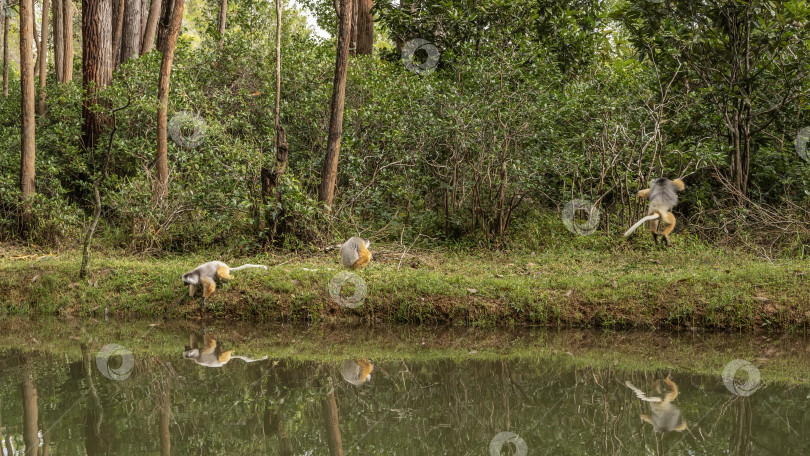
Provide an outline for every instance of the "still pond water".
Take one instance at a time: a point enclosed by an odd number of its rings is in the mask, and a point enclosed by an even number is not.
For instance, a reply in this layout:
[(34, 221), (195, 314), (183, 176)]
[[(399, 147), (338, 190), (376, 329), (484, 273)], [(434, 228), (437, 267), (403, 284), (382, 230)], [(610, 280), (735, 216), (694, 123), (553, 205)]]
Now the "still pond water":
[[(262, 350), (261, 332), (204, 330), (189, 324), (177, 327), (165, 324), (139, 333), (114, 327), (96, 335), (84, 331), (62, 336), (51, 330), (17, 327), (2, 335), (5, 341), (17, 337), (26, 344), (0, 347), (0, 454), (14, 455), (578, 455), (688, 454), (693, 455), (810, 455), (810, 389), (806, 382), (756, 382), (754, 371), (726, 385), (721, 372), (700, 374), (686, 368), (658, 369), (609, 363), (596, 368), (569, 352), (561, 356), (507, 356), (521, 349), (520, 342), (505, 343), (485, 332), (463, 336), (471, 347), (480, 339), (488, 347), (501, 345), (502, 358), (472, 348), (461, 358), (457, 349), (421, 348), (423, 337), (395, 336), (397, 346), (415, 348), (399, 360), (377, 340), (369, 343), (362, 328), (343, 331), (342, 341), (355, 341), (350, 357), (319, 356), (319, 351), (291, 336), (285, 348), (276, 337), (265, 342), (274, 350)], [(331, 336), (324, 351), (332, 354), (341, 342)], [(655, 357), (647, 357), (651, 366), (661, 364)], [(794, 342), (807, 348), (806, 338)], [(808, 369), (799, 358), (797, 369)], [(733, 346), (723, 348), (733, 358)]]

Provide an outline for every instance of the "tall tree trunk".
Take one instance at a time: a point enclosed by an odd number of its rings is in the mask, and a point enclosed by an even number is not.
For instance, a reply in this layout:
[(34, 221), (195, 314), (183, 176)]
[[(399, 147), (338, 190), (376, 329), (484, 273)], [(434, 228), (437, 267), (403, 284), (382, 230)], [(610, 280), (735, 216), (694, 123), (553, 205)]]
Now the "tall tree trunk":
[(139, 37), (138, 50), (138, 54), (141, 55), (142, 46), (144, 33), (145, 33), (146, 25), (148, 17), (149, 9), (149, 0), (140, 0), (141, 7), (140, 22)]
[(64, 51), (63, 13), (63, 0), (53, 0), (52, 6), (53, 40), (53, 47), (55, 72), (57, 83), (63, 83)]
[(356, 33), (356, 55), (368, 55), (372, 54), (373, 48), (373, 17), (370, 10), (373, 6), (373, 0), (358, 0), (358, 6), (355, 23)]
[(92, 153), (102, 132), (105, 123), (104, 116), (98, 109), (99, 100), (98, 93), (111, 82), (112, 76), (111, 24), (112, 18), (112, 0), (82, 0), (82, 54), (83, 58), (82, 63), (83, 74), (82, 83), (84, 94), (82, 113), (84, 121), (82, 132), (82, 148)]
[(121, 63), (126, 62), (129, 58), (139, 55), (140, 51), (141, 35), (141, 0), (126, 0), (125, 5), (121, 49)]
[(33, 0), (20, 0), (20, 51), (21, 85), (21, 157), (20, 186), (23, 198), (29, 198), (35, 191), (35, 84), (33, 70), (33, 39), (34, 9)]
[[(34, 377), (33, 361), (26, 355), (23, 368), (21, 385), (23, 412), (23, 437), (25, 445), (25, 456), (37, 456), (38, 454), (40, 440), (38, 435), (39, 431), (38, 416), (38, 397), (36, 383)], [(26, 2), (30, 3), (28, 12), (31, 16), (31, 22), (33, 22), (33, 0), (22, 0), (21, 5)]]
[(45, 103), (46, 93), (45, 93), (47, 77), (47, 59), (48, 37), (49, 30), (48, 29), (49, 22), (48, 18), (49, 8), (49, 0), (43, 0), (42, 9), (42, 16), (40, 54), (41, 54), (39, 71), (40, 77), (39, 83), (40, 89), (37, 111), (38, 115), (43, 115), (45, 111)]
[(162, 9), (159, 42), (163, 37), (162, 57), (158, 85), (158, 99), (159, 103), (157, 133), (156, 168), (155, 185), (153, 189), (153, 200), (156, 204), (164, 201), (168, 193), (167, 125), (167, 114), (170, 77), (176, 43), (180, 31), (185, 0), (165, 0)]
[(121, 46), (123, 30), (123, 26), (125, 7), (125, 0), (113, 0), (113, 19), (112, 26), (113, 24), (112, 39), (112, 56), (114, 68), (117, 68), (121, 61)]
[[(9, 93), (8, 77), (9, 75), (9, 49), (8, 45), (9, 25), (10, 19), (6, 18), (3, 22), (3, 90), (3, 94), (7, 97)], [(4, 16), (5, 11), (2, 11)]]
[(340, 146), (342, 135), (342, 126), (345, 98), (346, 75), (348, 63), (351, 21), (353, 16), (352, 12), (353, 0), (340, 0), (340, 19), (338, 35), (336, 63), (330, 117), (330, 124), (325, 156), (321, 176), (321, 182), (319, 190), (319, 199), (324, 205), (327, 214), (331, 212), (334, 195)]
[(224, 36), (226, 28), (226, 22), (227, 8), (228, 4), (227, 0), (221, 0), (218, 21), (218, 30), (220, 37), (220, 44), (224, 40)]
[(73, 9), (72, 0), (63, 0), (63, 6), (62, 10), (63, 24), (64, 48), (63, 57), (63, 82), (68, 83), (72, 81), (73, 75), (74, 44), (73, 39)]
[(160, 15), (162, 0), (152, 0), (149, 10), (144, 33), (141, 45), (141, 54), (147, 53), (154, 49), (155, 40), (155, 36)]

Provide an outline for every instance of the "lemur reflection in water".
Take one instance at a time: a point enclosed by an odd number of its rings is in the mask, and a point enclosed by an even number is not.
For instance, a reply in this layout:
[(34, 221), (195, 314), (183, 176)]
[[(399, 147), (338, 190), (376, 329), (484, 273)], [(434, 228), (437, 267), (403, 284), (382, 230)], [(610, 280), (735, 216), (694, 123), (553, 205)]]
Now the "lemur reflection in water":
[(203, 332), (203, 334), (195, 333), (191, 333), (190, 340), (190, 345), (186, 346), (182, 356), (206, 367), (220, 367), (226, 364), (232, 359), (239, 359), (246, 362), (254, 362), (268, 359), (267, 356), (257, 359), (241, 356), (233, 355), (233, 350), (224, 351), (219, 343), (213, 338)]
[(649, 397), (645, 393), (628, 381), (625, 382), (626, 386), (633, 390), (638, 398), (650, 404), (651, 414), (641, 414), (640, 417), (643, 421), (653, 425), (655, 431), (665, 433), (672, 431), (684, 431), (687, 427), (686, 421), (682, 418), (680, 409), (672, 403), (678, 397), (678, 388), (674, 381), (668, 376), (662, 380), (669, 388), (668, 392), (662, 394), (661, 381), (657, 380), (654, 382), (655, 396)]
[(374, 369), (374, 365), (366, 359), (361, 359), (354, 360), (345, 360), (341, 366), (341, 375), (343, 376), (344, 380), (356, 386), (360, 386), (371, 378), (371, 373)]

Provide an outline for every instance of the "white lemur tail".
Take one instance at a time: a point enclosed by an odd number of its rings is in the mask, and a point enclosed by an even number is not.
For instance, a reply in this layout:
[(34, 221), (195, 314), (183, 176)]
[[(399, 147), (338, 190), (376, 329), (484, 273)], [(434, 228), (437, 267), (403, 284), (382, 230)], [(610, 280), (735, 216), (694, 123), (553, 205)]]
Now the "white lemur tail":
[(268, 267), (264, 265), (245, 264), (245, 265), (240, 266), (235, 268), (229, 268), (230, 271), (236, 271), (247, 268), (263, 268), (267, 271)]
[(635, 230), (645, 222), (648, 221), (660, 218), (660, 214), (656, 213), (657, 214), (650, 215), (645, 217), (641, 219), (624, 233), (624, 236), (627, 237), (631, 235)]

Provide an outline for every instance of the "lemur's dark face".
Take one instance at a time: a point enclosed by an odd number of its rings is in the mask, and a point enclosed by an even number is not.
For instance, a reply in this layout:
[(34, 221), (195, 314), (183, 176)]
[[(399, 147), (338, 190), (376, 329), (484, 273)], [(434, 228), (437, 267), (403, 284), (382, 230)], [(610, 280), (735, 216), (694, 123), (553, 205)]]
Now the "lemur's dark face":
[(195, 278), (191, 276), (191, 273), (187, 273), (182, 276), (182, 278), (184, 285), (189, 285), (196, 284), (196, 280), (193, 279)]

